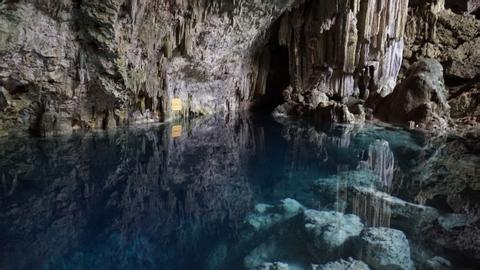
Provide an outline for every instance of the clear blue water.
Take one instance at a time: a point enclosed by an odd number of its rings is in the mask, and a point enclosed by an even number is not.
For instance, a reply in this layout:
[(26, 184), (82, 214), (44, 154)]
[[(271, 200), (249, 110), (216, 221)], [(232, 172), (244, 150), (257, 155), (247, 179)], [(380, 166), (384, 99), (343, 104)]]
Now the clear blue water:
[[(243, 235), (246, 217), (257, 203), (275, 203), (284, 198), (293, 198), (309, 208), (322, 209), (335, 209), (338, 198), (329, 193), (315, 190), (315, 183), (348, 172), (369, 169), (378, 175), (382, 184), (379, 188), (405, 200), (414, 201), (416, 193), (414, 181), (406, 180), (411, 168), (432, 155), (434, 149), (429, 148), (428, 136), (393, 128), (368, 125), (364, 127), (338, 126), (321, 128), (300, 122), (278, 123), (269, 118), (257, 117), (238, 117), (226, 119), (220, 116), (166, 125), (138, 127), (108, 132), (95, 132), (48, 138), (32, 138), (13, 136), (0, 139), (0, 269), (166, 269), (170, 270), (191, 269), (242, 269), (242, 259), (248, 251), (236, 247)], [(431, 200), (432, 204), (440, 208), (444, 205), (436, 200)]]

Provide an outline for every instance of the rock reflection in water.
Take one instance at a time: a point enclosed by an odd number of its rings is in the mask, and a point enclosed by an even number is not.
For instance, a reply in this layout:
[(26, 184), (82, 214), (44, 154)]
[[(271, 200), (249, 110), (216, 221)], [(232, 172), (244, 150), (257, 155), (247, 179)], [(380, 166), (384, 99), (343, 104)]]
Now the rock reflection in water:
[[(241, 222), (252, 201), (252, 191), (243, 173), (248, 157), (256, 149), (249, 120), (238, 118), (226, 123), (221, 117), (202, 121), (196, 121), (184, 127), (184, 136), (177, 139), (170, 138), (170, 127), (166, 126), (77, 136), (69, 138), (3, 140), (0, 144), (1, 154), (0, 165), (2, 174), (0, 223), (2, 243), (0, 253), (1, 269), (31, 268), (40, 265), (48, 265), (52, 268), (132, 268), (139, 264), (151, 269), (165, 264), (166, 269), (188, 269), (190, 262), (201, 259), (204, 242), (220, 234), (227, 228), (234, 230)], [(180, 260), (184, 256), (194, 256), (190, 259)]]
[[(260, 253), (268, 251), (268, 259), (288, 259), (302, 265), (326, 263), (364, 265), (360, 262), (347, 258), (355, 253), (349, 239), (343, 239), (347, 246), (333, 245), (325, 252), (320, 244), (328, 240), (321, 228), (335, 226), (356, 236), (365, 227), (390, 227), (401, 230), (412, 244), (412, 259), (418, 267), (438, 254), (458, 262), (458, 252), (467, 254), (469, 263), (479, 260), (475, 254), (480, 246), (471, 235), (478, 229), (478, 200), (475, 196), (479, 186), (471, 177), (479, 170), (478, 156), (472, 154), (456, 139), (433, 138), (390, 127), (367, 126), (363, 127), (345, 126), (319, 127), (300, 122), (277, 123), (260, 117), (214, 117), (175, 124), (44, 139), (20, 138), (0, 138), (0, 269), (7, 269), (86, 269), (241, 269), (263, 263)], [(447, 192), (441, 185), (445, 173), (452, 190)], [(310, 231), (303, 231), (300, 227), (307, 223), (320, 228)], [(324, 237), (316, 242), (305, 242), (309, 235)], [(463, 246), (453, 239), (474, 239)], [(392, 237), (404, 240), (397, 232), (386, 230)], [(452, 158), (463, 162), (455, 171)], [(448, 172), (437, 169), (443, 167), (451, 168)], [(425, 239), (423, 235), (430, 235), (434, 241)], [(362, 258), (368, 264), (377, 262)], [(405, 259), (405, 265), (410, 266), (410, 259)], [(300, 240), (297, 235), (307, 235)], [(293, 242), (297, 251), (292, 251)]]

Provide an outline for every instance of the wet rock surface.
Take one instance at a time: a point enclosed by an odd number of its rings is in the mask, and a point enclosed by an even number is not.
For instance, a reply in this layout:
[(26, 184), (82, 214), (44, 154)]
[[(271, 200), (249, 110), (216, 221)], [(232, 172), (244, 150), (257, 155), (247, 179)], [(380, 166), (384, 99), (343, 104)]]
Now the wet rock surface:
[(348, 249), (347, 245), (352, 244), (348, 241), (359, 235), (363, 229), (363, 225), (358, 217), (354, 215), (345, 215), (339, 212), (321, 212), (314, 210), (306, 210), (303, 214), (303, 228), (306, 240), (311, 256), (315, 258), (319, 261), (324, 261), (336, 255), (341, 254)]
[(345, 260), (344, 259), (337, 261), (318, 266), (312, 266), (312, 270), (352, 270), (356, 269), (361, 270), (369, 270), (370, 268), (364, 262), (360, 261), (350, 258), (349, 258)]
[(356, 257), (361, 259), (371, 266), (375, 269), (406, 269), (414, 269), (410, 256), (410, 247), (407, 238), (401, 231), (387, 228), (369, 228), (364, 230), (360, 236), (356, 253)]

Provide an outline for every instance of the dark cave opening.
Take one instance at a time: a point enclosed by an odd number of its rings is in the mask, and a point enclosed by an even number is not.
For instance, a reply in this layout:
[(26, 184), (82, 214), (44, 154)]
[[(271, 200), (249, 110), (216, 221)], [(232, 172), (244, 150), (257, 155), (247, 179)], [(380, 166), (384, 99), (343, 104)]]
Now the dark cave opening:
[(283, 95), (284, 90), (290, 85), (291, 81), (289, 67), (290, 67), (289, 60), (289, 51), (287, 46), (283, 46), (278, 43), (278, 30), (279, 26), (278, 23), (273, 28), (273, 33), (270, 38), (269, 43), (267, 44), (263, 53), (266, 57), (264, 61), (269, 61), (265, 65), (268, 69), (268, 73), (266, 77), (265, 90), (263, 94), (258, 96), (254, 104), (253, 109), (256, 112), (271, 113), (274, 109), (285, 101)]
[(452, 75), (445, 75), (444, 77), (445, 85), (448, 87), (458, 87), (466, 84), (472, 79), (467, 79)]

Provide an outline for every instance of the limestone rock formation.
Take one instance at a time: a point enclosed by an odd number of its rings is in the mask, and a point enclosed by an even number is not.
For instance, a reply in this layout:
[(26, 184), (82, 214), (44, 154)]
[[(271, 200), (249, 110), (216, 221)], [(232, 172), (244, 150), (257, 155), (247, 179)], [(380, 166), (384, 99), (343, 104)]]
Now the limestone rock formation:
[(314, 266), (313, 265), (312, 270), (370, 270), (370, 268), (364, 262), (356, 260), (352, 258), (345, 259), (347, 260), (342, 259), (338, 261), (328, 263), (323, 265), (318, 266)]
[(265, 263), (257, 267), (250, 269), (253, 270), (288, 270), (290, 269), (288, 265), (288, 264), (277, 262), (273, 263)]
[(405, 48), (403, 70), (407, 71), (412, 64), (422, 58), (435, 58), (443, 65), (446, 86), (449, 91), (448, 99), (452, 109), (453, 126), (460, 132), (478, 129), (480, 125), (478, 94), (478, 88), (476, 84), (480, 78), (480, 56), (479, 52), (480, 36), (480, 16), (475, 17), (467, 14), (476, 10), (480, 5), (478, 0), (418, 0), (410, 2), (410, 6), (407, 25), (405, 33)]
[(348, 207), (352, 212), (360, 217), (367, 225), (374, 226), (392, 226), (412, 235), (421, 233), (422, 229), (436, 221), (440, 214), (437, 209), (427, 206), (407, 202), (383, 192), (376, 191), (375, 189), (356, 186), (348, 187)]
[(413, 65), (410, 69), (405, 80), (400, 83), (396, 88), (393, 93), (380, 102), (375, 112), (375, 116), (382, 120), (393, 123), (400, 124), (406, 124), (412, 122), (415, 126), (428, 129), (434, 129), (443, 130), (448, 128), (448, 123), (450, 116), (449, 112), (450, 108), (447, 99), (447, 93), (444, 85), (443, 76), (443, 67), (436, 60), (430, 59), (423, 59)]
[[(279, 44), (288, 48), (289, 56), (288, 60), (291, 80), (292, 92), (287, 95), (286, 101), (292, 104), (302, 104), (314, 110), (320, 103), (316, 97), (323, 94), (330, 99), (339, 102), (343, 97), (358, 96), (366, 98), (369, 92), (381, 93), (385, 95), (392, 91), (396, 83), (396, 79), (401, 66), (403, 51), (403, 41), (404, 27), (407, 17), (408, 1), (401, 0), (385, 1), (370, 0), (366, 1), (354, 1), (333, 0), (329, 1), (302, 1), (280, 19), (278, 39)], [(348, 117), (337, 119), (331, 119), (349, 123)], [(348, 111), (340, 104), (338, 110)]]
[(279, 205), (275, 206), (264, 204), (257, 204), (255, 207), (255, 212), (251, 214), (246, 218), (246, 222), (253, 231), (259, 231), (268, 229), (276, 224), (284, 221), (294, 216), (304, 210), (304, 207), (298, 202), (292, 199), (287, 198), (282, 200)]
[[(285, 56), (287, 76), (286, 84), (294, 88), (292, 100), (317, 107), (319, 93), (326, 93), (332, 98), (355, 95), (368, 90), (389, 92), (393, 87), (402, 60), (404, 26), (407, 12), (407, 0), (376, 0), (362, 1), (330, 0), (325, 2), (296, 0), (243, 0), (213, 1), (195, 0), (175, 1), (153, 0), (35, 1), (20, 0), (0, 2), (0, 84), (13, 98), (7, 106), (2, 96), (0, 129), (15, 128), (41, 135), (73, 131), (77, 129), (108, 128), (135, 123), (163, 121), (174, 117), (234, 111), (247, 108), (265, 95), (268, 88), (277, 86), (268, 84), (270, 71), (276, 67), (270, 49), (262, 49), (275, 31), (278, 46), (287, 48)], [(180, 99), (183, 104), (172, 111), (172, 99)], [(285, 89), (274, 89), (280, 93)]]
[(480, 1), (478, 0), (445, 0), (446, 7), (456, 11), (457, 12), (462, 12), (466, 14), (472, 14), (477, 11), (480, 7)]
[[(62, 0), (22, 1), (1, 1), (0, 6), (0, 86), (4, 87), (12, 97), (13, 101), (6, 109), (3, 101), (0, 119), (0, 129), (14, 128), (39, 134), (70, 132), (76, 129), (105, 128), (141, 122), (162, 121), (173, 117), (204, 114), (220, 111), (235, 111), (253, 99), (250, 90), (258, 79), (258, 67), (253, 55), (271, 24), (294, 0), (273, 1), (269, 0), (221, 1), (107, 0), (80, 1)], [(173, 112), (171, 101), (176, 97), (184, 103), (178, 111)]]
[(349, 243), (348, 241), (360, 234), (363, 228), (363, 225), (358, 217), (354, 215), (345, 215), (339, 212), (325, 212), (313, 210), (306, 210), (303, 215), (303, 219), (304, 223), (303, 228), (307, 245), (308, 245), (312, 257), (319, 261), (325, 261), (337, 254), (341, 254)]
[(388, 270), (392, 269), (407, 270), (414, 269), (410, 254), (410, 247), (407, 239), (404, 234), (400, 231), (392, 229), (379, 227), (380, 228), (369, 228), (364, 230), (360, 236), (359, 245), (358, 249), (356, 253), (356, 258), (364, 261), (373, 268), (379, 270)]

